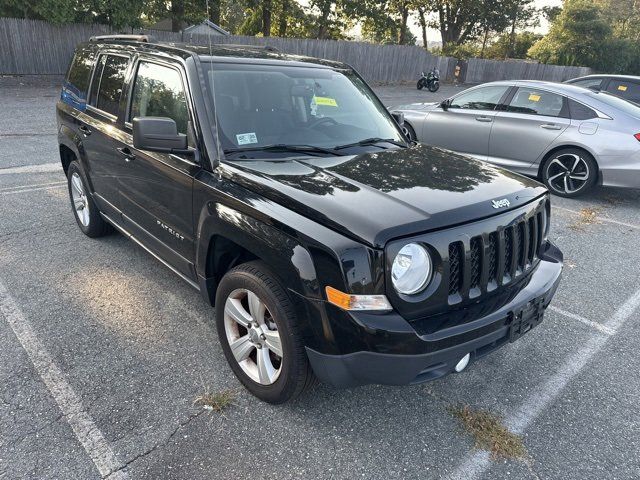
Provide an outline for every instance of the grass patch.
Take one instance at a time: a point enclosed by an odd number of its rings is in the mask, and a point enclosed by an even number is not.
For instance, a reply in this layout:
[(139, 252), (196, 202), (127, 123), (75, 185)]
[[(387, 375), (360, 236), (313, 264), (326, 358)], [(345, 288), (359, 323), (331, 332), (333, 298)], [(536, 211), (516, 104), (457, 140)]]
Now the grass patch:
[(476, 448), (489, 451), (494, 459), (501, 458), (522, 459), (526, 459), (528, 455), (525, 447), (520, 436), (510, 432), (503, 422), (501, 418), (485, 410), (474, 410), (467, 406), (452, 406), (448, 408), (449, 412), (461, 422), (465, 429), (474, 439)]
[(600, 223), (597, 217), (600, 212), (599, 210), (595, 208), (587, 207), (580, 210), (578, 219), (572, 224), (568, 227), (574, 230), (581, 231), (587, 226)]
[(231, 406), (232, 406), (236, 396), (235, 392), (231, 390), (224, 390), (216, 393), (206, 392), (195, 399), (194, 404), (201, 406), (205, 409), (221, 413)]

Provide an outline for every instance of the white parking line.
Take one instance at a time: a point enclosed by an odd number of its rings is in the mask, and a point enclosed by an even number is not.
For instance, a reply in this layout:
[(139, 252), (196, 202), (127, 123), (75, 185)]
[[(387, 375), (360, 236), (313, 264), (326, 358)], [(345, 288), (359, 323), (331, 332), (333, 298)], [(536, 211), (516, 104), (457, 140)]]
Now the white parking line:
[(41, 378), (71, 427), (76, 437), (92, 460), (101, 475), (110, 479), (124, 480), (129, 478), (128, 474), (122, 469), (124, 465), (117, 457), (109, 444), (88, 413), (84, 410), (80, 399), (66, 379), (64, 374), (55, 363), (36, 335), (31, 325), (5, 287), (0, 280), (0, 313), (5, 319), (29, 357), (35, 369)]
[(580, 322), (597, 330), (607, 335), (612, 335), (614, 332), (608, 327), (602, 324), (588, 319), (573, 313), (564, 310), (554, 306), (550, 305), (548, 309), (566, 317)]
[(29, 165), (25, 166), (4, 168), (0, 168), (0, 175), (14, 174), (29, 173), (45, 173), (62, 171), (62, 165), (58, 162), (53, 162), (55, 163), (50, 163), (38, 165)]
[(66, 184), (66, 182), (50, 182), (46, 183), (21, 185), (3, 188), (0, 189), (0, 193), (7, 192), (29, 188), (40, 187), (53, 186), (57, 186)]
[(66, 187), (67, 183), (65, 182), (58, 183), (52, 184), (46, 186), (24, 185), (11, 190), (9, 189), (0, 190), (0, 195), (10, 195), (30, 192), (37, 191), (54, 189), (59, 188)]
[[(635, 229), (640, 229), (640, 225), (632, 224), (605, 217), (600, 216), (596, 215), (594, 218), (599, 221), (618, 225), (627, 227)], [(570, 209), (563, 207), (552, 205), (552, 209), (558, 210), (578, 215), (582, 214), (581, 212)]]
[[(506, 425), (514, 433), (521, 434), (562, 392), (567, 385), (603, 347), (611, 336), (607, 335), (594, 335), (576, 352), (568, 357), (558, 371), (540, 386), (535, 388), (533, 393), (525, 400), (514, 414), (507, 418)], [(487, 469), (491, 463), (489, 455), (483, 451), (470, 452), (465, 459), (448, 478), (458, 480), (470, 480), (480, 477)], [(640, 307), (640, 290), (638, 290), (625, 302), (603, 326), (610, 330), (613, 336)]]

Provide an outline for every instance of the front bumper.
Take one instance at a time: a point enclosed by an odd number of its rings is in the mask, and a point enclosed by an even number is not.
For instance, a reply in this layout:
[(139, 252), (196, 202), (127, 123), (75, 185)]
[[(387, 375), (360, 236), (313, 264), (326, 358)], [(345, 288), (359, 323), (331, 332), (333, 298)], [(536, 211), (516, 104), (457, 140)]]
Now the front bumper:
[(513, 312), (524, 308), (534, 302), (544, 309), (549, 305), (559, 284), (562, 270), (562, 253), (548, 242), (536, 269), (518, 287), (517, 293), (491, 312), (429, 333), (420, 333), (408, 322), (395, 312), (379, 315), (341, 311), (330, 305), (326, 305), (328, 317), (339, 316), (339, 322), (353, 322), (355, 330), (345, 327), (343, 333), (357, 331), (359, 338), (350, 342), (359, 346), (356, 351), (345, 353), (324, 353), (307, 345), (308, 358), (315, 373), (320, 380), (338, 387), (347, 387), (372, 383), (391, 385), (402, 385), (420, 383), (438, 378), (452, 372), (457, 362), (469, 352), (472, 362), (509, 342)]

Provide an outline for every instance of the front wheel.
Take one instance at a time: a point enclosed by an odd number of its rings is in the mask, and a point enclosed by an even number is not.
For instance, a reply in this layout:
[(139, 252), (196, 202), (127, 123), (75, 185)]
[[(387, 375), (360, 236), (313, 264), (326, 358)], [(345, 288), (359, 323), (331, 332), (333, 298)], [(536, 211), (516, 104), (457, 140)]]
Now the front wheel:
[(551, 192), (559, 196), (570, 198), (578, 197), (588, 191), (596, 184), (598, 176), (598, 168), (594, 158), (588, 153), (579, 149), (568, 148), (557, 151), (545, 161), (542, 170), (542, 180)]
[(284, 403), (297, 397), (315, 383), (315, 378), (307, 359), (293, 304), (285, 288), (263, 262), (256, 261), (240, 265), (227, 272), (221, 281), (216, 294), (216, 324), (219, 337), (225, 356), (234, 373), (245, 387), (254, 395), (264, 401), (274, 404)]
[(431, 93), (436, 92), (439, 88), (439, 81), (431, 81), (428, 88)]

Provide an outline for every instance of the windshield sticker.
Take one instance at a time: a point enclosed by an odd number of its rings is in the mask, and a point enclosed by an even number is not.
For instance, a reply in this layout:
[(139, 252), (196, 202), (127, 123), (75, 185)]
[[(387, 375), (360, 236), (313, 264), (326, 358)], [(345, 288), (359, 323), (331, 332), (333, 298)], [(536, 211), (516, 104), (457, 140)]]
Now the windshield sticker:
[(326, 97), (322, 97), (314, 96), (313, 99), (314, 100), (316, 105), (338, 107), (338, 105), (335, 99), (334, 98)]
[(618, 90), (622, 91), (626, 91), (627, 90), (627, 86), (625, 85), (619, 85), (618, 88)]
[(239, 145), (253, 144), (258, 143), (256, 133), (252, 132), (248, 133), (238, 134), (236, 136), (238, 146)]
[(541, 97), (540, 95), (534, 94), (530, 94), (528, 98), (530, 102), (531, 101), (536, 102), (540, 101)]

